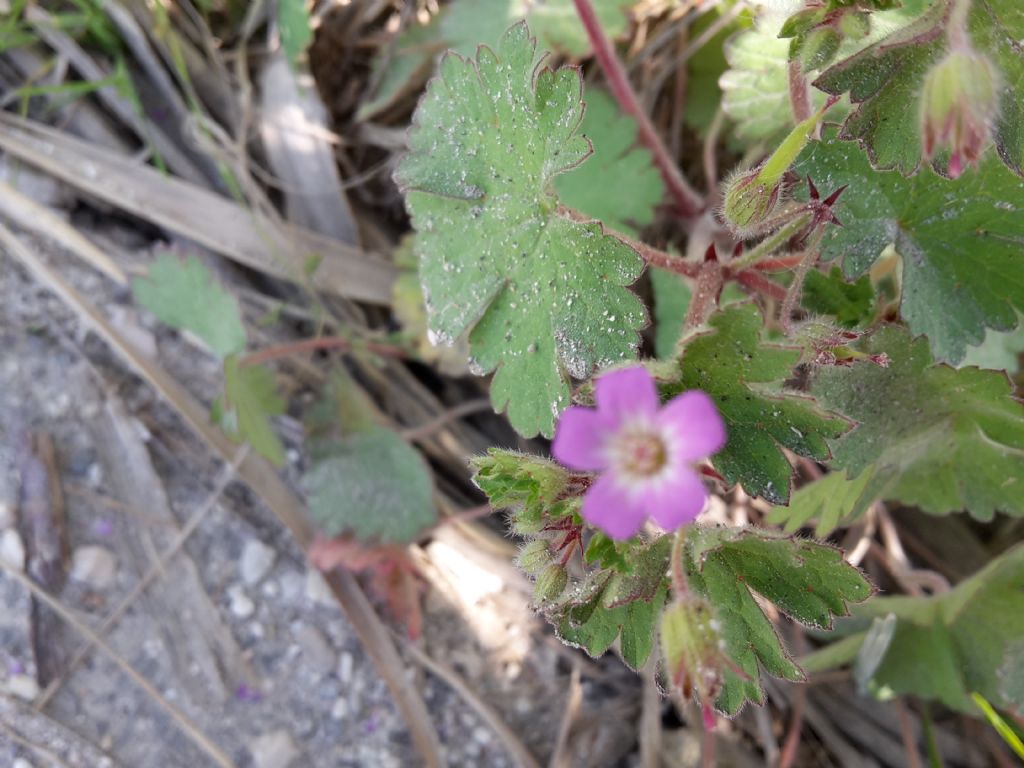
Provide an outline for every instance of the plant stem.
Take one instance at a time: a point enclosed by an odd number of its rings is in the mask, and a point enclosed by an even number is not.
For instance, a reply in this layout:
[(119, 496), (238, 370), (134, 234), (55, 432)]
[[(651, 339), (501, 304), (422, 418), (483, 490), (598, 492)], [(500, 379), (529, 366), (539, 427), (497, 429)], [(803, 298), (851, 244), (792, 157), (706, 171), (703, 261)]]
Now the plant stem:
[(670, 558), (671, 580), (675, 598), (677, 601), (690, 594), (683, 560), (686, 535), (686, 527), (681, 527), (674, 536)]
[(744, 286), (758, 292), (767, 297), (779, 301), (784, 301), (786, 296), (786, 291), (783, 287), (768, 279), (763, 275), (756, 271), (747, 269), (731, 277)]
[(321, 350), (334, 349), (345, 351), (352, 351), (363, 349), (378, 356), (399, 359), (405, 359), (409, 356), (406, 350), (399, 347), (368, 342), (364, 343), (356, 342), (344, 337), (328, 336), (308, 339), (266, 347), (243, 357), (240, 365), (253, 365), (284, 357)]
[(727, 266), (730, 274), (735, 274), (754, 265), (763, 258), (770, 255), (787, 241), (801, 231), (812, 219), (811, 214), (803, 213), (793, 218), (786, 224), (737, 258), (731, 261)]
[(590, 0), (573, 0), (577, 13), (591, 43), (595, 56), (606, 76), (613, 94), (623, 111), (635, 118), (638, 125), (640, 139), (653, 153), (655, 162), (660, 171), (669, 192), (673, 198), (680, 214), (686, 218), (694, 218), (704, 209), (704, 202), (700, 195), (688, 184), (646, 114), (641, 107), (623, 66), (619, 60), (609, 40), (602, 29)]
[(721, 264), (716, 261), (708, 261), (700, 266), (697, 277), (695, 290), (691, 298), (683, 326), (684, 332), (701, 326), (717, 303), (724, 283), (724, 271)]
[(788, 67), (788, 82), (790, 103), (794, 117), (798, 123), (808, 119), (812, 113), (812, 109), (809, 94), (807, 79), (804, 74), (799, 60), (790, 60)]

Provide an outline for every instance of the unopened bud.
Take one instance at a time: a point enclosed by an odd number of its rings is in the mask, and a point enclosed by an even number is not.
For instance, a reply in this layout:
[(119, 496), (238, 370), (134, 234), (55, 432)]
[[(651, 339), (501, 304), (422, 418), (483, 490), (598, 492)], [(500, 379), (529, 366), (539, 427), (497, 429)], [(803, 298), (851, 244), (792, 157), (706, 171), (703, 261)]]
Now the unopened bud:
[(798, 124), (771, 155), (760, 165), (752, 170), (735, 174), (725, 183), (723, 199), (722, 216), (725, 222), (737, 235), (746, 236), (760, 231), (766, 224), (780, 199), (785, 175), (802, 151), (826, 112), (836, 102), (833, 97), (818, 112)]
[(543, 603), (552, 602), (562, 595), (568, 583), (568, 574), (565, 568), (560, 565), (552, 563), (538, 575), (534, 588), (534, 597), (537, 603)]
[(965, 43), (952, 48), (942, 60), (935, 64), (926, 75), (920, 101), (920, 125), (924, 160), (930, 161), (939, 150), (949, 149), (948, 175), (956, 179), (968, 164), (976, 166), (990, 139), (991, 126), (998, 112), (1001, 87), (999, 72), (987, 56), (972, 49)]
[(535, 574), (540, 572), (543, 568), (551, 563), (552, 559), (552, 554), (548, 541), (544, 539), (536, 539), (528, 543), (520, 550), (517, 560), (520, 567), (529, 574)]
[(661, 647), (667, 678), (687, 699), (695, 693), (703, 703), (710, 704), (717, 695), (722, 685), (725, 668), (733, 666), (726, 658), (722, 646), (722, 640), (711, 607), (701, 598), (689, 595), (669, 605), (662, 614), (660, 630)]

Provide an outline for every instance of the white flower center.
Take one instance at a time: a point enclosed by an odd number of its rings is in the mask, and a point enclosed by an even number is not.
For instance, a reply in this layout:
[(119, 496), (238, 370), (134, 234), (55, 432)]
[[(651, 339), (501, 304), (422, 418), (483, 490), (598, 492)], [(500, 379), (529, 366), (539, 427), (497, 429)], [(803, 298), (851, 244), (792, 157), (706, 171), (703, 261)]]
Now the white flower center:
[(648, 424), (640, 423), (624, 426), (609, 443), (611, 464), (623, 479), (634, 480), (649, 479), (659, 474), (665, 467), (668, 461), (668, 446), (659, 431)]

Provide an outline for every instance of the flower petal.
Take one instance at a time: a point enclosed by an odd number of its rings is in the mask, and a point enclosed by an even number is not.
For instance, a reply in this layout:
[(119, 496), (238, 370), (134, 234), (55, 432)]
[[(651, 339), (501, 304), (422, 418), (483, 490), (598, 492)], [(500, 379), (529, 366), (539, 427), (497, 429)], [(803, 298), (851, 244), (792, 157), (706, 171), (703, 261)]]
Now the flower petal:
[(690, 390), (672, 399), (658, 414), (658, 425), (671, 429), (675, 437), (674, 443), (677, 454), (673, 458), (688, 462), (696, 461), (713, 455), (725, 445), (727, 436), (724, 422), (711, 398), (701, 390)]
[(598, 410), (611, 426), (619, 425), (623, 417), (639, 414), (652, 416), (657, 413), (660, 404), (653, 377), (641, 366), (634, 366), (603, 374), (597, 380), (595, 387), (595, 397)]
[(637, 533), (644, 521), (646, 515), (643, 507), (636, 504), (611, 476), (605, 475), (596, 481), (587, 492), (583, 501), (581, 514), (586, 521), (600, 529), (613, 539), (622, 540), (629, 538)]
[(640, 497), (646, 512), (658, 525), (667, 531), (672, 531), (696, 519), (703, 510), (708, 496), (708, 492), (700, 476), (687, 466), (676, 468), (673, 474), (655, 489), (649, 490)]
[(570, 407), (562, 413), (558, 423), (551, 450), (555, 458), (564, 465), (572, 469), (584, 471), (595, 471), (603, 469), (606, 465), (603, 453), (606, 430), (601, 418), (596, 410), (582, 407)]

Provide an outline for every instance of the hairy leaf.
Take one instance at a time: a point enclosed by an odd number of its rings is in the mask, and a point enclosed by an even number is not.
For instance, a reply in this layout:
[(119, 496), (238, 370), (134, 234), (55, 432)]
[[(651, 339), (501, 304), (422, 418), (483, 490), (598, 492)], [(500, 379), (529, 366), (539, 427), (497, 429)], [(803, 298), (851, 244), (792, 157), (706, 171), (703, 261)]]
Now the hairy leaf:
[(659, 358), (668, 359), (672, 357), (681, 334), (692, 295), (692, 291), (686, 277), (661, 269), (651, 269), (649, 273), (652, 287), (654, 304), (653, 310), (655, 322), (655, 353)]
[[(372, 96), (359, 110), (359, 119), (372, 117), (395, 102), (397, 98), (423, 82), (432, 70), (438, 54), (448, 48), (466, 57), (473, 57), (479, 45), (497, 46), (504, 32), (515, 23), (525, 19), (539, 39), (542, 48), (574, 57), (587, 56), (591, 50), (589, 41), (571, 0), (454, 0), (425, 25), (413, 24), (397, 37), (387, 56), (375, 61), (373, 79), (375, 85)], [(627, 30), (629, 0), (596, 0), (594, 7), (603, 30), (611, 38), (619, 37)]]
[(649, 150), (636, 146), (637, 128), (634, 118), (621, 113), (613, 99), (603, 91), (590, 89), (586, 95), (586, 110), (579, 130), (593, 143), (593, 154), (585, 163), (555, 178), (555, 189), (564, 204), (600, 221), (613, 229), (631, 235), (652, 222), (655, 208), (664, 196), (664, 187), (660, 174), (653, 164)]
[(653, 596), (646, 600), (637, 600), (610, 608), (600, 604), (586, 614), (585, 620), (574, 624), (572, 611), (556, 627), (559, 638), (567, 644), (580, 648), (595, 658), (603, 655), (621, 634), (620, 649), (623, 659), (630, 668), (640, 671), (653, 649), (657, 623), (668, 590), (662, 585)]
[(440, 341), (450, 343), (468, 331), (473, 362), (481, 373), (496, 371), (491, 384), (491, 400), (497, 410), (507, 410), (512, 425), (523, 435), (552, 435), (557, 414), (569, 403), (569, 376), (585, 377), (595, 368), (636, 356), (638, 330), (647, 320), (641, 303), (625, 287), (639, 276), (643, 263), (631, 248), (604, 233), (598, 223), (580, 223), (559, 214), (551, 185), (555, 176), (580, 164), (590, 153), (589, 141), (576, 133), (582, 113), (580, 73), (575, 69), (543, 70), (534, 78), (534, 41), (523, 23), (508, 30), (496, 53), (481, 47), (475, 63), (448, 54), (418, 107), (409, 152), (395, 176), (407, 191), (406, 203), (419, 234), (416, 245), (431, 330)]
[(234, 440), (248, 442), (256, 452), (278, 466), (285, 464), (284, 449), (270, 422), (270, 417), (284, 413), (286, 404), (278, 392), (274, 374), (265, 367), (257, 365), (240, 365), (235, 355), (225, 359), (224, 368), (225, 379), (223, 396), (215, 402), (213, 409), (213, 420), (223, 428), (226, 434)]
[(869, 277), (865, 275), (853, 282), (847, 282), (838, 267), (833, 267), (827, 275), (817, 271), (812, 271), (807, 274), (803, 288), (802, 306), (810, 312), (826, 314), (834, 316), (840, 325), (851, 328), (869, 320), (873, 312), (874, 302), (874, 291)]
[(1011, 331), (1003, 332), (988, 330), (984, 340), (978, 347), (970, 347), (958, 367), (974, 366), (987, 369), (1004, 370), (1012, 376), (1021, 370), (1020, 358), (1024, 348), (1024, 323), (1018, 322), (1017, 327)]
[(303, 477), (303, 486), (308, 498), (310, 511), (326, 535), (334, 537), (348, 532), (361, 542), (384, 543), (407, 543), (413, 541), (435, 522), (437, 517), (433, 502), (433, 485), (429, 469), (420, 454), (393, 431), (379, 426), (353, 434), (335, 443), (329, 452), (318, 460)]
[(191, 332), (201, 339), (214, 353), (223, 358), (243, 350), (246, 344), (246, 333), (237, 301), (213, 277), (207, 268), (193, 255), (183, 261), (170, 254), (160, 254), (150, 267), (146, 277), (134, 280), (132, 287), (136, 300), (162, 322), (175, 328)]
[(882, 698), (906, 694), (939, 701), (949, 707), (973, 714), (978, 714), (970, 699), (971, 692), (979, 692), (998, 707), (1019, 708), (1024, 704), (1019, 687), (1005, 682), (1006, 661), (1020, 657), (1020, 639), (1024, 634), (1024, 546), (1017, 546), (947, 593), (925, 598), (897, 597), (878, 598), (854, 610), (854, 615), (862, 620), (893, 615), (898, 619), (895, 632), (883, 659), (871, 678), (871, 689)]
[(803, 456), (824, 461), (830, 454), (825, 438), (836, 439), (848, 428), (844, 420), (823, 414), (808, 398), (785, 392), (781, 384), (791, 374), (801, 355), (801, 349), (762, 344), (760, 339), (762, 320), (756, 305), (747, 303), (728, 307), (709, 318), (711, 332), (699, 335), (687, 342), (680, 365), (680, 379), (666, 388), (668, 397), (689, 389), (702, 389), (713, 398), (726, 423), (728, 435), (727, 445), (713, 458), (713, 465), (729, 483), (741, 483), (746, 491), (775, 503), (784, 503), (789, 500), (792, 469), (782, 451), (783, 447)]
[[(936, 1), (924, 15), (829, 69), (814, 82), (815, 86), (831, 94), (849, 93), (857, 107), (844, 124), (841, 135), (845, 139), (857, 139), (867, 150), (873, 166), (880, 169), (895, 169), (910, 175), (918, 168), (922, 154), (919, 120), (919, 98), (926, 73), (946, 52), (946, 26), (950, 3)], [(1018, 174), (1024, 174), (1024, 59), (1020, 42), (1024, 37), (1024, 8), (1018, 0), (972, 0), (968, 24), (970, 36), (977, 50), (987, 53), (1002, 72), (1003, 90), (999, 114), (993, 130), (1001, 159)]]
[(689, 564), (687, 577), (691, 588), (708, 600), (714, 612), (729, 657), (745, 675), (747, 680), (732, 670), (725, 670), (725, 685), (715, 704), (716, 708), (730, 715), (735, 714), (747, 700), (762, 703), (764, 696), (758, 673), (761, 666), (772, 676), (799, 681), (804, 675), (785, 650), (772, 624), (754, 598), (756, 593), (802, 624), (815, 627), (831, 627), (833, 616), (847, 615), (847, 603), (864, 601), (872, 594), (872, 587), (858, 571), (843, 560), (841, 552), (829, 546), (776, 534), (766, 530), (695, 528), (688, 534), (686, 548)]
[[(934, 365), (925, 340), (912, 340), (904, 329), (888, 326), (861, 341), (857, 348), (870, 354), (885, 353), (892, 362), (887, 369), (865, 361), (850, 368), (820, 368), (811, 389), (823, 405), (838, 410), (859, 423), (845, 436), (832, 442), (834, 468), (844, 469), (854, 481), (864, 471), (871, 475), (857, 499), (862, 509), (865, 500), (890, 499), (917, 506), (934, 515), (964, 510), (980, 520), (990, 520), (996, 511), (1024, 516), (1024, 408), (1014, 397), (1005, 373), (969, 368), (953, 369), (943, 365)], [(849, 501), (855, 494), (842, 494)]]
[(784, 525), (786, 532), (793, 532), (807, 525), (813, 520), (817, 520), (814, 535), (818, 537), (825, 537), (846, 520), (861, 516), (875, 499), (870, 492), (865, 493), (874, 471), (873, 465), (851, 480), (845, 471), (835, 471), (801, 488), (794, 493), (788, 506), (775, 507), (769, 515), (768, 522), (774, 525)]
[(778, 15), (760, 16), (754, 27), (736, 33), (726, 44), (725, 53), (729, 68), (719, 79), (722, 96), (721, 106), (725, 113), (735, 124), (736, 135), (747, 142), (762, 141), (771, 142), (783, 137), (795, 124), (789, 97), (788, 77), (789, 41), (777, 37), (782, 19)]
[(987, 328), (1006, 331), (1018, 324), (1017, 310), (1024, 311), (1024, 272), (1021, 255), (1024, 250), (1024, 183), (1000, 166), (996, 159), (989, 155), (978, 170), (950, 182), (925, 172), (909, 180), (894, 173), (876, 173), (855, 146), (835, 140), (833, 132), (828, 132), (824, 141), (810, 144), (796, 165), (796, 171), (831, 189), (850, 184), (833, 208), (843, 227), (828, 227), (821, 247), (824, 260), (843, 256), (844, 273), (852, 278), (861, 274), (891, 245), (902, 257), (903, 278), (901, 312), (914, 334), (927, 334), (936, 358), (954, 362), (963, 358), (968, 345), (980, 344)]

